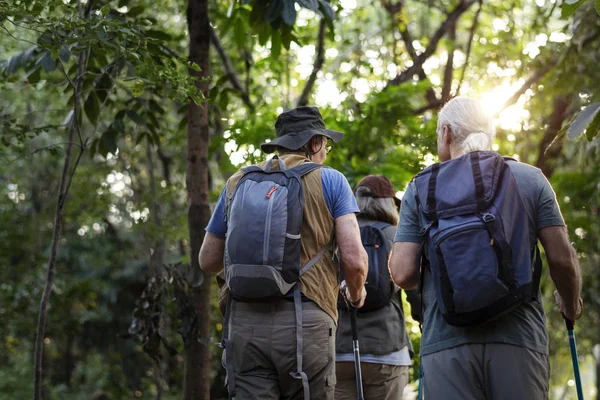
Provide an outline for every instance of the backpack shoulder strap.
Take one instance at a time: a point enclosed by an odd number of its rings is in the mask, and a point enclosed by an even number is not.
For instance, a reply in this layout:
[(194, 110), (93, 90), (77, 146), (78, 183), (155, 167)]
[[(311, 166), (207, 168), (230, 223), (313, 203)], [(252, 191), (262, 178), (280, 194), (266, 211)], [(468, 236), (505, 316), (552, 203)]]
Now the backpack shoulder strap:
[(301, 276), (317, 262), (324, 254), (327, 249), (331, 247), (332, 243), (331, 241), (325, 245), (320, 251), (317, 255), (316, 255), (303, 266), (301, 268), (299, 274), (299, 276)]
[(301, 177), (316, 169), (325, 167), (323, 165), (311, 162), (307, 162), (299, 165), (290, 169), (292, 171), (297, 174)]
[(284, 162), (278, 155), (274, 155), (271, 159), (268, 160), (265, 171), (267, 172), (271, 172), (272, 170), (272, 161), (277, 160), (279, 165), (279, 170), (281, 171), (285, 171), (286, 169), (285, 163)]
[(392, 225), (390, 224), (382, 221), (378, 221), (370, 225), (366, 225), (379, 230), (381, 235), (384, 240), (385, 248), (388, 254), (391, 253), (393, 240), (390, 240), (387, 236), (383, 230), (384, 229)]
[(251, 165), (253, 166), (246, 167), (241, 169), (241, 171), (244, 173), (242, 174), (247, 174), (253, 172), (264, 172), (264, 170), (258, 166), (256, 165)]
[(371, 225), (372, 226), (383, 231), (383, 229), (387, 228), (387, 227), (392, 225), (390, 224), (382, 221), (378, 221)]

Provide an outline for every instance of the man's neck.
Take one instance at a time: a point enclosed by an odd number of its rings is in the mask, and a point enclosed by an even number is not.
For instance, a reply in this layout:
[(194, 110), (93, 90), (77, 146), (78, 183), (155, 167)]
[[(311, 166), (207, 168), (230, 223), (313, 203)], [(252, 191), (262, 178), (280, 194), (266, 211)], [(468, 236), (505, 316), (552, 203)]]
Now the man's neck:
[(459, 149), (457, 149), (453, 147), (450, 148), (450, 153), (451, 159), (457, 158), (465, 154), (465, 152)]

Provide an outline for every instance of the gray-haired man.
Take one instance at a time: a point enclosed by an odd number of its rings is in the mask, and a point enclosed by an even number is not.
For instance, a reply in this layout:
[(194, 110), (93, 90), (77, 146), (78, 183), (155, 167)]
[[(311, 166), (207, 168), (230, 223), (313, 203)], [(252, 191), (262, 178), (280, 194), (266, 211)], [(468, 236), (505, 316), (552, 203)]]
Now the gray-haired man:
[[(424, 317), (421, 350), (425, 398), (433, 399), (457, 400), (472, 399), (512, 399), (516, 400), (547, 399), (549, 378), (548, 339), (544, 312), (539, 293), (507, 314), (479, 326), (452, 326), (444, 320), (436, 296), (435, 284), (430, 269), (423, 270), (423, 291)], [(557, 302), (562, 313), (571, 320), (579, 318), (582, 312), (580, 271), (575, 252), (568, 240), (567, 231), (552, 188), (539, 169), (514, 161), (506, 161), (509, 170), (505, 172), (513, 175), (525, 209), (530, 241), (530, 248), (534, 249), (539, 238), (545, 250), (551, 277), (557, 288)], [(438, 122), (438, 153), (442, 162), (461, 158), (472, 152), (490, 150), (494, 134), (493, 120), (476, 99), (457, 97), (449, 102), (440, 112)], [(395, 282), (404, 289), (415, 289), (419, 280), (419, 268), (415, 261), (419, 248), (426, 238), (419, 233), (424, 227), (420, 213), (427, 204), (417, 205), (417, 192), (414, 179), (408, 186), (403, 199), (400, 220), (389, 265)], [(451, 204), (451, 195), (443, 200)], [(473, 184), (474, 174), (466, 184)], [(435, 193), (434, 202), (440, 200)], [(495, 243), (492, 236), (490, 247)]]

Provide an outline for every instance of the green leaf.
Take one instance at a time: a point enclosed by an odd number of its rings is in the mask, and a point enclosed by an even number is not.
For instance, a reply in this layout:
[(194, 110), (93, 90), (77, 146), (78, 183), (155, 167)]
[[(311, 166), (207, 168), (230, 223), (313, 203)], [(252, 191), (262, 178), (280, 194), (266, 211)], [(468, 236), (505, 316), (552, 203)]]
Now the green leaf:
[(588, 106), (582, 111), (581, 111), (570, 125), (568, 129), (568, 134), (569, 138), (575, 138), (581, 135), (588, 126), (594, 119), (600, 110), (600, 103), (593, 103)]
[(146, 122), (145, 121), (138, 113), (132, 110), (128, 110), (130, 111), (127, 111), (127, 116), (138, 125), (145, 125)]
[(267, 23), (271, 23), (281, 16), (281, 14), (284, 4), (284, 0), (272, 0), (265, 12), (265, 19)]
[(65, 62), (65, 63), (69, 61), (71, 53), (68, 48), (64, 47), (63, 47), (59, 50), (58, 54), (58, 58), (59, 57), (61, 61)]
[(145, 32), (145, 36), (162, 41), (170, 41), (174, 39), (174, 37), (165, 31), (157, 30), (152, 29)]
[(93, 159), (97, 151), (99, 142), (99, 139), (94, 139), (89, 147), (90, 151), (90, 158)]
[(294, 23), (296, 19), (296, 15), (295, 2), (294, 0), (283, 0), (283, 3), (282, 18), (285, 24), (291, 27)]
[(268, 25), (263, 25), (258, 33), (259, 44), (262, 46), (265, 46), (270, 36), (270, 29)]
[(103, 16), (107, 16), (110, 12), (110, 6), (109, 4), (105, 4), (105, 5), (101, 7), (100, 12), (101, 12)]
[(102, 156), (106, 157), (108, 153), (115, 154), (117, 149), (117, 140), (116, 133), (111, 129), (107, 129), (103, 134), (99, 142), (98, 151)]
[(281, 32), (281, 36), (283, 47), (287, 50), (289, 50), (292, 38), (292, 30), (291, 26), (282, 26)]
[(85, 102), (84, 106), (84, 110), (86, 115), (92, 124), (96, 124), (99, 116), (100, 108), (100, 102), (97, 95), (95, 91), (91, 91), (88, 97)]
[(192, 62), (189, 62), (189, 68), (193, 70), (199, 72), (201, 71), (201, 67), (196, 63)]
[(580, 0), (573, 3), (565, 2), (561, 9), (561, 17), (563, 18), (567, 18), (571, 16), (578, 10), (580, 6), (586, 2), (588, 0)]
[(245, 26), (242, 20), (238, 18), (238, 22), (234, 25), (234, 38), (235, 42), (238, 47), (245, 47), (246, 40), (247, 36)]
[(277, 58), (278, 58), (281, 52), (281, 47), (282, 43), (281, 38), (279, 31), (273, 31), (271, 39), (271, 53), (272, 57)]
[(146, 132), (141, 132), (138, 136), (136, 140), (135, 145), (136, 146), (141, 142), (146, 135), (148, 135), (148, 133)]
[(180, 130), (184, 130), (187, 126), (188, 122), (187, 113), (181, 120), (179, 124), (178, 125), (178, 129)]
[(113, 86), (113, 82), (111, 76), (107, 73), (103, 73), (97, 81), (95, 85), (98, 97), (100, 102), (104, 102), (110, 90)]
[(320, 8), (323, 13), (327, 18), (328, 20), (333, 21), (335, 18), (335, 12), (329, 3), (323, 0), (318, 0), (320, 5)]
[(136, 80), (136, 81), (133, 87), (132, 92), (134, 97), (138, 97), (143, 94), (144, 90), (144, 82), (141, 80)]
[(125, 131), (125, 125), (123, 121), (123, 119), (115, 119), (115, 120), (111, 125), (112, 129), (116, 132), (124, 133)]
[(40, 60), (40, 62), (46, 73), (48, 73), (52, 71), (56, 68), (56, 63), (51, 54), (51, 53), (47, 50)]
[(301, 6), (308, 9), (313, 11), (314, 12), (320, 14), (319, 8), (319, 4), (317, 0), (297, 0), (296, 2)]
[(130, 17), (134, 18), (138, 16), (144, 12), (144, 7), (142, 6), (135, 6), (137, 7), (133, 7), (127, 12), (127, 16)]
[(228, 92), (227, 91), (223, 91), (220, 95), (219, 102), (219, 108), (224, 111), (227, 109), (227, 106), (229, 102)]
[(596, 0), (596, 10), (599, 15), (600, 15), (600, 0)]
[(27, 80), (28, 80), (30, 84), (35, 84), (40, 81), (41, 75), (41, 70), (39, 67), (35, 67), (29, 74)]
[(8, 61), (6, 69), (6, 73), (9, 75), (13, 74), (20, 68), (21, 64), (21, 58), (23, 54), (24, 53), (20, 53), (10, 58)]
[(587, 140), (591, 142), (594, 138), (600, 134), (600, 112), (598, 113), (597, 113), (593, 120), (588, 126), (586, 130), (586, 134)]

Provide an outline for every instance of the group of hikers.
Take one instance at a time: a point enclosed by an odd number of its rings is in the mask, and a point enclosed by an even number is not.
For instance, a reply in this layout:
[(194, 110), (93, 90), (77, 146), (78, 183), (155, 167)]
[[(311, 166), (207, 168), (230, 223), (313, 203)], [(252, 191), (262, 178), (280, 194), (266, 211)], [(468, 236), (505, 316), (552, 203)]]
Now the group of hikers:
[(300, 107), (280, 114), (275, 124), (276, 138), (260, 146), (263, 152), (277, 154), (258, 165), (243, 168), (228, 179), (214, 210), (199, 256), (200, 267), (207, 272), (218, 272), (221, 284), (220, 305), (225, 317), (222, 346), (227, 388), (231, 399), (355, 399), (358, 395), (351, 316), (355, 315), (362, 359), (360, 364), (364, 399), (401, 399), (408, 380), (412, 349), (405, 325), (400, 288), (406, 291), (413, 317), (422, 324), (420, 355), (422, 391), (425, 399), (548, 399), (549, 386), (548, 336), (539, 285), (542, 268), (538, 240), (544, 248), (559, 310), (567, 320), (576, 321), (583, 312), (580, 269), (552, 188), (540, 170), (491, 151), (495, 123), (478, 100), (457, 96), (439, 111), (437, 125), (437, 150), (440, 161), (421, 171), (409, 182), (401, 202), (387, 176), (367, 175), (352, 190), (344, 174), (323, 165), (331, 148), (328, 143), (341, 141), (343, 133), (327, 129), (317, 107)]

